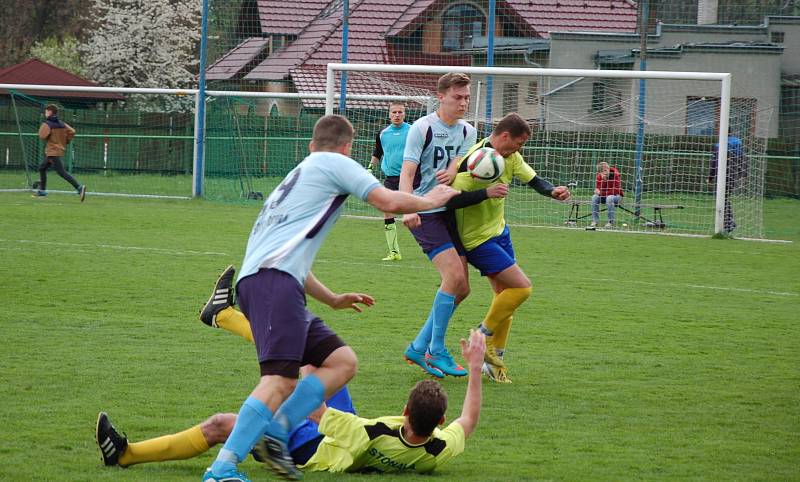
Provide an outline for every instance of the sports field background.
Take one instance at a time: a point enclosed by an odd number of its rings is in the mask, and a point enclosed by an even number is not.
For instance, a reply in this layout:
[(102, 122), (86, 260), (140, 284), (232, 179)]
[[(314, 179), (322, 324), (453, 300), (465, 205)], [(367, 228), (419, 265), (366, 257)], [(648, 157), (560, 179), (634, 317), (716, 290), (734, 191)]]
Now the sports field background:
[[(800, 201), (765, 200), (766, 236), (795, 242), (773, 243), (558, 229), (519, 228), (511, 230), (520, 264), (534, 282), (534, 294), (515, 317), (508, 353), (512, 386), (484, 385), (484, 410), (477, 430), (467, 443), (466, 453), (428, 479), (469, 481), (550, 480), (800, 480), (800, 331), (797, 326), (800, 303)], [(0, 278), (2, 286), (0, 377), (3, 389), (0, 423), (0, 480), (117, 481), (197, 481), (218, 450), (195, 459), (121, 469), (103, 467), (93, 434), (97, 411), (108, 411), (113, 422), (134, 441), (184, 429), (217, 411), (236, 411), (258, 377), (253, 348), (242, 339), (199, 323), (196, 316), (221, 268), (241, 261), (248, 233), (260, 206), (197, 201), (174, 201), (89, 197), (82, 205), (75, 196), (53, 194), (41, 200), (19, 192), (0, 194)], [(401, 352), (426, 316), (439, 278), (404, 228), (399, 230), (404, 259), (401, 263), (381, 263), (385, 247), (381, 220), (347, 219), (339, 221), (321, 252), (313, 271), (334, 291), (369, 291), (378, 301), (367, 313), (335, 312), (311, 300), (312, 307), (352, 345), (360, 358), (360, 371), (350, 386), (357, 409), (366, 417), (400, 413), (407, 393), (423, 372), (403, 364)], [(487, 283), (471, 270), (472, 294), (455, 313), (448, 335), (449, 348), (456, 353), (457, 339), (483, 318), (490, 296)], [(466, 382), (449, 378), (442, 382), (450, 394), (450, 419), (459, 415)], [(251, 459), (243, 466), (254, 481), (272, 479)], [(341, 480), (347, 477), (308, 473), (305, 480)], [(393, 479), (416, 480), (414, 474)]]

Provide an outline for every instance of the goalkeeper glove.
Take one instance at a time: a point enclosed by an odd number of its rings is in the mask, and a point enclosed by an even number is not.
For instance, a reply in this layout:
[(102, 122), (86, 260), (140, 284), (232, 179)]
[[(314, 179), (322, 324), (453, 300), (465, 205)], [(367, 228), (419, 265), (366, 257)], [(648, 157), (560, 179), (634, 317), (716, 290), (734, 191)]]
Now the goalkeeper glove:
[(372, 163), (368, 163), (367, 168), (366, 166), (367, 171), (371, 174), (374, 174), (374, 168)]

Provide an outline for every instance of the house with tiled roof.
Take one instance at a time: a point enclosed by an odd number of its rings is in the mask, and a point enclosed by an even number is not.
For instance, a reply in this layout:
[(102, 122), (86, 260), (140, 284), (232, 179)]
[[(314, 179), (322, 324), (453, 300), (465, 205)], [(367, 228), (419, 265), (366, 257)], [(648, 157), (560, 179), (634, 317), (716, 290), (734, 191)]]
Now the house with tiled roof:
[[(240, 44), (207, 68), (208, 81), (233, 81), (233, 85), (257, 83), (272, 91), (323, 92), (326, 63), (341, 61), (343, 29), (341, 0), (292, 3), (258, 0), (260, 30), (257, 36), (243, 39)], [(380, 2), (376, 0), (350, 1), (348, 61), (352, 63), (385, 63), (465, 66), (474, 64), (474, 44), (486, 36), (488, 12), (486, 2), (441, 0)], [(523, 49), (539, 40), (546, 43), (553, 29), (572, 29), (601, 32), (634, 32), (636, 27), (636, 4), (629, 0), (499, 0), (495, 32), (507, 51), (510, 44)], [(352, 87), (362, 93), (405, 93), (392, 89), (385, 80), (378, 83), (354, 80)], [(430, 88), (435, 77), (406, 76), (401, 84)], [(518, 48), (515, 64), (523, 64), (523, 56)], [(306, 106), (320, 106), (319, 102), (307, 101)]]
[[(732, 72), (734, 79), (734, 115), (755, 124), (756, 116), (763, 115), (771, 137), (778, 136), (782, 125), (800, 125), (800, 113), (797, 77), (800, 73), (800, 17), (767, 17), (762, 25), (719, 25), (709, 7), (714, 0), (699, 1), (697, 24), (661, 24), (656, 17), (650, 19), (647, 40), (648, 70)], [(496, 0), (494, 66), (596, 69), (638, 69), (641, 39), (637, 29), (637, 3), (630, 0)], [(341, 61), (343, 29), (341, 0), (286, 2), (257, 0), (260, 29), (207, 68), (208, 80), (229, 83), (230, 87), (292, 92), (317, 93), (324, 92), (326, 63)], [(391, 2), (372, 0), (350, 0), (348, 61), (352, 63), (379, 63), (465, 66), (486, 64), (487, 49), (488, 3), (482, 0), (398, 0)], [(573, 108), (591, 112), (633, 88), (631, 81), (603, 81), (602, 90), (585, 78), (569, 81), (550, 78), (500, 79), (494, 81), (493, 100), (498, 112), (516, 111), (544, 125), (546, 104), (551, 108), (580, 97), (593, 105)], [(404, 94), (433, 86), (435, 76), (372, 75), (348, 78), (348, 93)], [(686, 104), (689, 117), (681, 123), (693, 126), (692, 112), (706, 117), (709, 110), (718, 110), (718, 99), (701, 91), (672, 93), (672, 105)], [(612, 109), (600, 109), (605, 117), (633, 118), (635, 106), (627, 105)], [(271, 100), (271, 108), (292, 114), (300, 105)], [(790, 106), (780, 115), (769, 116), (763, 106)], [(322, 102), (306, 100), (302, 107), (320, 107)], [(689, 133), (705, 135), (706, 124)], [(480, 76), (472, 77), (475, 84), (483, 80)], [(477, 114), (484, 117), (483, 104)]]
[[(0, 69), (0, 84), (54, 85), (86, 87), (98, 87), (99, 85), (89, 80), (66, 71), (46, 62), (34, 58), (21, 63)], [(118, 94), (60, 91), (27, 91), (21, 88), (19, 93), (60, 101), (66, 104), (73, 102), (79, 102), (84, 104), (88, 101), (107, 102), (122, 100), (123, 96)], [(0, 89), (0, 96), (8, 96), (9, 92), (4, 89)]]

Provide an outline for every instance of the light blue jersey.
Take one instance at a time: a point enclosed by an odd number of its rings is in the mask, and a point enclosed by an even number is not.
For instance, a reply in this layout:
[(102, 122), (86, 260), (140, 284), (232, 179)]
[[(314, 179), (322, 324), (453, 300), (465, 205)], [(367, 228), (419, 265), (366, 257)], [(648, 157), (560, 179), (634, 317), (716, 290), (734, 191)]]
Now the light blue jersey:
[(352, 159), (341, 154), (329, 152), (317, 152), (309, 155), (275, 188), (265, 202), (252, 230), (248, 242), (245, 256), (237, 281), (256, 273), (262, 268), (273, 268), (291, 274), (303, 286), (314, 259), (325, 237), (338, 218), (345, 200), (350, 193), (365, 201), (371, 191), (380, 186), (378, 180)]
[[(439, 118), (438, 113), (434, 112), (417, 120), (411, 127), (407, 139), (403, 159), (418, 164), (418, 173), (420, 177), (420, 185), (413, 193), (423, 196), (437, 185), (436, 173), (441, 170), (445, 170), (450, 163), (456, 158), (464, 155), (469, 148), (477, 142), (477, 130), (462, 119), (452, 126), (447, 125)], [(446, 210), (442, 207), (424, 212), (434, 212)]]
[(391, 124), (380, 132), (376, 140), (376, 145), (372, 155), (378, 159), (381, 159), (381, 169), (386, 176), (399, 176), (401, 171), (406, 140), (411, 125), (405, 122), (398, 126)]

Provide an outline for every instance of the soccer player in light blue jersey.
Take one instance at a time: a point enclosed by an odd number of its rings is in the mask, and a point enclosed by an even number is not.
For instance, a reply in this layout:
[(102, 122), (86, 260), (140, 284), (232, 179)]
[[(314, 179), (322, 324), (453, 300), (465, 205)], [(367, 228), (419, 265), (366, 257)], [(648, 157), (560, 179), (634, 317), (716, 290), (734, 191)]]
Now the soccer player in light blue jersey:
[[(385, 176), (384, 187), (396, 191), (399, 187), (399, 177), (402, 166), (406, 139), (411, 126), (405, 122), (406, 109), (404, 102), (391, 102), (389, 108), (390, 125), (380, 131), (377, 137), (370, 164), (371, 169), (377, 168), (379, 162), (382, 171)], [(385, 261), (398, 261), (402, 259), (397, 236), (397, 230), (394, 213), (384, 213), (384, 231), (389, 251), (387, 256), (381, 260)]]
[[(450, 355), (445, 345), (446, 330), (455, 308), (469, 293), (469, 286), (465, 253), (459, 240), (452, 211), (437, 208), (404, 215), (403, 222), (408, 227), (422, 249), (432, 262), (441, 276), (441, 285), (435, 296), (429, 315), (418, 335), (409, 345), (404, 354), (409, 363), (415, 363), (434, 376), (441, 378), (445, 375), (463, 376), (467, 373)], [(477, 131), (462, 119), (469, 105), (470, 93), (470, 80), (467, 75), (459, 73), (448, 73), (439, 78), (436, 94), (441, 105), (437, 111), (419, 119), (412, 126), (407, 139), (400, 178), (400, 191), (423, 195), (439, 184), (450, 184), (455, 177), (457, 160), (477, 141)], [(413, 189), (415, 178), (419, 178), (419, 186)]]
[[(264, 434), (267, 463), (279, 476), (296, 479), (300, 477), (287, 448), (289, 433), (328, 397), (334, 394), (354, 376), (357, 366), (356, 354), (320, 319), (306, 309), (306, 294), (332, 306), (337, 296), (309, 271), (321, 244), (337, 219), (347, 196), (353, 194), (384, 212), (406, 213), (431, 210), (444, 205), (457, 192), (446, 186), (439, 186), (422, 197), (386, 189), (358, 163), (350, 158), (354, 133), (352, 125), (342, 116), (331, 115), (320, 118), (314, 128), (310, 148), (311, 154), (292, 170), (266, 200), (251, 232), (236, 289), (240, 306), (250, 323), (260, 365), (261, 379), (241, 408), (232, 431), (213, 464), (204, 474), (203, 481), (230, 482), (249, 480), (238, 469), (238, 465)], [(317, 367), (315, 371), (298, 382), (301, 365)]]

